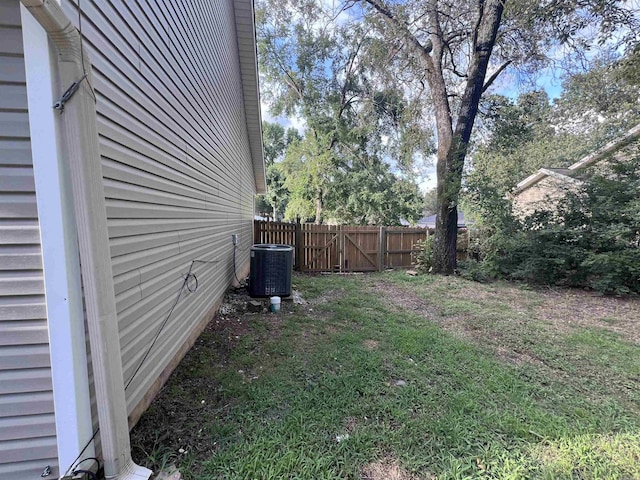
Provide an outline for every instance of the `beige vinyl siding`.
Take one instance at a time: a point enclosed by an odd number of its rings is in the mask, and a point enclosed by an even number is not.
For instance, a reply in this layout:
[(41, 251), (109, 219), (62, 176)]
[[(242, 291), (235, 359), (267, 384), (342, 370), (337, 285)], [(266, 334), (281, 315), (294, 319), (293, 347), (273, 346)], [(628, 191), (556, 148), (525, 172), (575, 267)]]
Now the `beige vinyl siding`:
[[(114, 1), (107, 2), (82, 2), (84, 44), (93, 66), (112, 261), (125, 383), (131, 377), (174, 301), (192, 260), (200, 259), (216, 263), (194, 265), (199, 284), (197, 292), (184, 294), (147, 361), (126, 393), (129, 412), (133, 411), (193, 332), (220, 299), (233, 278), (231, 234), (239, 233), (238, 271), (247, 264), (251, 240), (255, 181), (245, 114), (233, 1), (195, 2)], [(72, 1), (62, 2), (68, 16), (77, 22), (78, 11)]]
[(48, 464), (56, 474), (57, 455), (52, 388), (39, 226), (30, 146), (25, 74), (19, 4), (18, 0), (0, 0), (0, 478), (4, 480), (22, 480), (38, 478)]

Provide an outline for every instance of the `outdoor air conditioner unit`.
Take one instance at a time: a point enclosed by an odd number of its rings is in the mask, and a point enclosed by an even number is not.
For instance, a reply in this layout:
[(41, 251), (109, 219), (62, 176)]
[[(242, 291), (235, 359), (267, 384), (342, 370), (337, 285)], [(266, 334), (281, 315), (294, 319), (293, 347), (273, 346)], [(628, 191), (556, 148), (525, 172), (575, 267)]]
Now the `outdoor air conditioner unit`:
[(291, 282), (293, 262), (293, 247), (288, 245), (276, 244), (256, 244), (251, 247), (250, 260), (249, 293), (250, 297), (267, 297), (276, 296), (285, 297), (291, 295)]

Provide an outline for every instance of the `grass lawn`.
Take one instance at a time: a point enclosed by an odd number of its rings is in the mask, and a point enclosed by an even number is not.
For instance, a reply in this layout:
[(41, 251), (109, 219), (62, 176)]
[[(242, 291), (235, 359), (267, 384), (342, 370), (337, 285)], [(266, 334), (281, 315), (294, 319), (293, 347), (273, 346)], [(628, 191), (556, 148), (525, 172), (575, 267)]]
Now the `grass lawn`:
[(154, 469), (176, 463), (185, 479), (367, 479), (376, 480), (494, 478), (640, 479), (640, 301), (597, 297), (587, 292), (536, 291), (509, 284), (479, 284), (453, 277), (409, 276), (401, 271), (367, 275), (294, 276), (295, 287), (307, 303), (302, 305), (284, 304), (280, 314), (247, 314), (223, 307), (131, 434), (135, 460)]

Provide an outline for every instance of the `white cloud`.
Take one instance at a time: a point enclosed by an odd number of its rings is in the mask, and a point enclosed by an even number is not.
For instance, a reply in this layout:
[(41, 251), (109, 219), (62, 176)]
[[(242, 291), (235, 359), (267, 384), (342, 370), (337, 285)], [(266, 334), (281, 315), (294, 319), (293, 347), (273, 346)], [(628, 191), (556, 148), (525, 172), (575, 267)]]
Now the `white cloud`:
[(285, 128), (293, 127), (293, 128), (297, 129), (300, 134), (304, 134), (307, 128), (306, 122), (303, 118), (295, 116), (293, 117), (278, 116), (276, 117), (272, 115), (269, 110), (269, 106), (265, 103), (261, 101), (261, 112), (263, 120), (272, 123), (277, 123), (281, 125)]

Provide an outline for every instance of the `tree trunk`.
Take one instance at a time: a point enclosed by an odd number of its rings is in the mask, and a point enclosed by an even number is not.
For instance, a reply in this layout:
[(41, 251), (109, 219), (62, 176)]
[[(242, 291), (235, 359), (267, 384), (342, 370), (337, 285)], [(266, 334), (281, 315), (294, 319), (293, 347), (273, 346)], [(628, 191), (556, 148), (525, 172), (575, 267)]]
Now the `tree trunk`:
[(446, 144), (442, 151), (439, 149), (437, 172), (437, 200), (436, 223), (433, 252), (433, 273), (446, 274), (453, 274), (457, 266), (456, 252), (457, 248), (457, 222), (458, 212), (457, 207), (462, 175), (462, 168), (455, 168), (464, 164), (464, 155), (460, 158), (459, 142), (455, 138), (450, 141), (443, 142), (439, 140), (439, 144)]
[(465, 90), (460, 101), (456, 123), (454, 128), (446, 82), (443, 69), (444, 53), (447, 49), (447, 32), (443, 31), (438, 0), (428, 0), (425, 5), (429, 26), (429, 36), (427, 40), (420, 39), (410, 31), (405, 22), (398, 19), (383, 0), (361, 0), (370, 5), (388, 22), (395, 28), (408, 48), (412, 50), (423, 65), (435, 111), (438, 149), (437, 178), (437, 216), (433, 255), (433, 273), (450, 274), (456, 270), (457, 224), (457, 207), (467, 149), (482, 93), (504, 67), (498, 70), (485, 86), (485, 80), (489, 61), (503, 13), (505, 0), (483, 0), (478, 2), (478, 17), (471, 34), (469, 65), (467, 69)]
[[(449, 274), (454, 272), (457, 265), (457, 207), (450, 208), (444, 203), (438, 207), (437, 220), (438, 224), (435, 230), (433, 252), (433, 273)], [(439, 219), (443, 219), (442, 223)]]
[[(474, 54), (468, 67), (466, 87), (460, 102), (457, 119), (452, 138), (441, 134), (440, 119), (436, 116), (438, 126), (437, 207), (436, 231), (434, 236), (433, 273), (453, 274), (457, 266), (456, 252), (457, 248), (457, 207), (467, 151), (481, 96), (486, 87), (484, 83), (491, 54), (501, 20), (504, 7), (503, 0), (490, 0), (481, 7), (480, 20), (474, 33)], [(443, 139), (447, 141), (446, 153), (440, 149)], [(434, 97), (434, 105), (438, 105)]]
[(320, 191), (316, 199), (316, 206), (315, 223), (318, 225), (322, 224), (322, 216), (323, 206), (322, 191)]
[[(454, 273), (457, 266), (457, 235), (459, 194), (461, 189), (464, 163), (470, 138), (471, 127), (465, 123), (459, 121), (452, 139), (445, 142), (448, 146), (441, 156), (439, 150), (437, 170), (437, 212), (434, 242), (433, 272), (447, 275)], [(477, 112), (477, 103), (474, 108), (471, 104), (467, 107), (474, 111), (461, 114), (459, 118), (474, 119)]]

